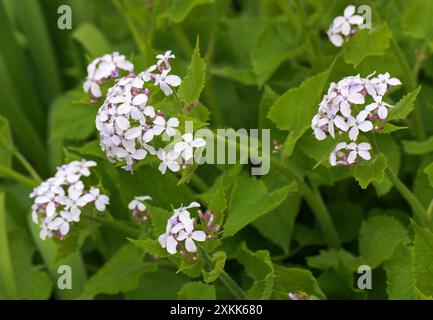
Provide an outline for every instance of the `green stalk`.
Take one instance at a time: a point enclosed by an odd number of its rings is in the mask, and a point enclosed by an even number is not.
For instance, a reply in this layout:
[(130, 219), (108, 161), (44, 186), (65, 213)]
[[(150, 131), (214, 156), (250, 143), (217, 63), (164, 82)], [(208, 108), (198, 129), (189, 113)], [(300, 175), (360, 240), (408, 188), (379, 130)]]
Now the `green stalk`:
[[(223, 283), (233, 294), (236, 298), (236, 299), (241, 300), (245, 299), (245, 293), (243, 289), (242, 289), (223, 269), (219, 275), (219, 278)], [(198, 246), (198, 247), (202, 253), (206, 263), (210, 266), (213, 266), (213, 261), (212, 259), (204, 249), (200, 246)]]
[(42, 179), (33, 167), (21, 153), (17, 150), (15, 150), (14, 153), (14, 155), (17, 159), (20, 162), (30, 175), (34, 181), (38, 183), (38, 184), (42, 182)]
[(10, 254), (6, 221), (5, 195), (4, 193), (0, 193), (0, 250), (1, 254), (0, 265), (0, 279), (1, 279), (9, 298), (12, 299), (17, 297), (17, 291), (14, 274), (13, 266)]
[(140, 234), (140, 230), (137, 228), (132, 227), (124, 223), (117, 220), (110, 220), (103, 218), (83, 215), (82, 217), (85, 219), (97, 222), (104, 226), (111, 227), (109, 228), (115, 229), (129, 236), (134, 237), (138, 237)]
[(8, 178), (16, 181), (25, 185), (29, 186), (33, 188), (37, 186), (39, 184), (38, 182), (23, 175), (15, 171), (14, 170), (2, 165), (0, 165), (0, 175), (2, 175)]
[(425, 226), (431, 227), (431, 224), (429, 216), (427, 212), (419, 200), (393, 172), (387, 167), (385, 170), (386, 175), (400, 193), (405, 199), (411, 207), (414, 214)]

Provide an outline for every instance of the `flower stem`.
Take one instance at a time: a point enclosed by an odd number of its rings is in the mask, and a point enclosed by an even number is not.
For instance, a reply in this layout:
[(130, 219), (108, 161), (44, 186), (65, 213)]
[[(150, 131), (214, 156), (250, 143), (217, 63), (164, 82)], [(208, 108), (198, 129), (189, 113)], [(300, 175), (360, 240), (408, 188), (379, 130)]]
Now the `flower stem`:
[(6, 177), (33, 188), (37, 186), (39, 182), (29, 178), (19, 173), (14, 170), (2, 165), (0, 165), (0, 175), (2, 175)]
[[(238, 300), (242, 300), (245, 299), (245, 293), (243, 289), (231, 278), (229, 274), (227, 274), (223, 269), (219, 275), (220, 279), (223, 283), (233, 294)], [(206, 251), (202, 246), (198, 246), (200, 250), (201, 251), (206, 263), (210, 266), (214, 265), (213, 264), (213, 261)]]
[(127, 225), (123, 222), (121, 222), (117, 220), (109, 220), (104, 218), (91, 216), (83, 215), (82, 217), (88, 220), (94, 221), (99, 223), (102, 225), (115, 229), (133, 237), (138, 237), (140, 234), (140, 230), (137, 228), (132, 227)]
[(34, 181), (38, 183), (38, 184), (42, 182), (42, 179), (33, 167), (21, 153), (17, 150), (15, 150), (14, 153), (14, 155), (17, 159), (23, 166), (27, 171), (33, 179)]
[(430, 219), (425, 209), (419, 200), (393, 172), (387, 167), (385, 170), (386, 175), (400, 193), (405, 199), (411, 207), (414, 214), (425, 226), (431, 226)]

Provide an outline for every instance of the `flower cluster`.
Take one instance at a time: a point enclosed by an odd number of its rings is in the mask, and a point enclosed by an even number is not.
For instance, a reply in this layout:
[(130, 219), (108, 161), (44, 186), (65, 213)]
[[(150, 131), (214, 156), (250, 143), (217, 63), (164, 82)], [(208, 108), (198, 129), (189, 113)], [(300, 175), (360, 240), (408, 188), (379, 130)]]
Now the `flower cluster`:
[[(156, 110), (149, 104), (151, 92), (147, 85), (151, 82), (162, 90), (166, 96), (173, 93), (171, 86), (179, 86), (182, 80), (177, 76), (168, 74), (171, 70), (170, 59), (175, 57), (168, 51), (163, 55), (158, 55), (156, 64), (136, 76), (131, 75), (118, 80), (115, 85), (108, 90), (106, 98), (99, 110), (96, 119), (96, 127), (100, 134), (100, 143), (102, 150), (106, 152), (109, 161), (124, 163), (123, 169), (131, 171), (136, 162), (145, 158), (148, 154), (157, 155), (161, 162), (159, 169), (164, 175), (168, 167), (171, 171), (179, 171), (183, 160), (187, 161), (192, 158), (192, 148), (204, 146), (205, 142), (203, 139), (193, 139), (192, 134), (185, 134), (182, 141), (177, 143), (173, 150), (167, 151), (163, 148), (155, 149), (155, 138), (164, 134), (169, 137), (175, 136), (180, 123), (178, 118), (174, 117), (168, 118), (161, 110)], [(153, 73), (156, 69), (159, 73)]]
[(83, 85), (83, 90), (88, 93), (94, 98), (100, 98), (102, 95), (100, 87), (101, 84), (109, 79), (113, 79), (118, 78), (120, 74), (120, 70), (126, 71), (130, 73), (134, 71), (134, 65), (130, 61), (126, 60), (125, 56), (121, 55), (117, 52), (113, 52), (112, 54), (106, 54), (93, 60), (87, 67), (87, 76), (86, 80)]
[[(374, 77), (370, 75), (363, 79), (359, 75), (346, 77), (337, 83), (331, 83), (328, 91), (319, 104), (318, 113), (313, 117), (311, 127), (317, 140), (324, 140), (328, 134), (334, 139), (337, 134), (348, 133), (350, 141), (357, 141), (360, 132), (368, 132), (372, 130), (378, 130), (382, 128), (381, 126), (375, 126), (373, 122), (382, 122), (386, 121), (388, 114), (388, 109), (393, 107), (383, 100), (384, 96), (392, 87), (402, 84), (397, 78), (392, 78), (388, 72)], [(369, 152), (371, 146), (367, 143), (357, 144), (354, 142), (350, 143), (339, 143), (331, 153), (329, 159), (331, 165), (351, 165), (357, 162), (358, 156), (366, 160), (371, 158)]]
[(35, 188), (29, 196), (35, 200), (32, 206), (32, 219), (35, 224), (40, 224), (40, 237), (43, 241), (47, 237), (56, 237), (62, 239), (67, 235), (70, 229), (70, 224), (76, 222), (80, 222), (81, 209), (90, 204), (94, 205), (97, 210), (102, 212), (109, 203), (109, 197), (102, 194), (98, 188), (94, 187), (86, 188), (82, 178), (91, 176), (90, 168), (96, 166), (95, 161), (88, 161), (84, 160), (78, 161), (73, 161), (58, 168), (55, 176), (48, 179)]
[(364, 17), (359, 15), (355, 15), (355, 9), (356, 9), (354, 5), (350, 5), (345, 8), (343, 16), (339, 16), (334, 19), (327, 32), (329, 39), (334, 45), (338, 47), (342, 46), (344, 42), (349, 40), (356, 34), (358, 30), (360, 25), (364, 23)]
[(149, 196), (136, 196), (128, 205), (128, 207), (134, 220), (138, 222), (143, 222), (147, 220), (148, 219), (148, 215), (146, 209), (147, 208), (145, 203), (143, 202), (148, 200), (152, 200), (153, 199)]
[(158, 239), (161, 246), (166, 249), (169, 254), (174, 254), (179, 250), (183, 256), (187, 254), (184, 249), (189, 253), (197, 253), (197, 248), (194, 241), (202, 242), (206, 240), (207, 236), (204, 231), (195, 230), (196, 224), (196, 219), (190, 217), (189, 209), (201, 207), (197, 202), (192, 202), (191, 204), (185, 207), (181, 207), (173, 210), (173, 214), (167, 222), (165, 233), (160, 235)]

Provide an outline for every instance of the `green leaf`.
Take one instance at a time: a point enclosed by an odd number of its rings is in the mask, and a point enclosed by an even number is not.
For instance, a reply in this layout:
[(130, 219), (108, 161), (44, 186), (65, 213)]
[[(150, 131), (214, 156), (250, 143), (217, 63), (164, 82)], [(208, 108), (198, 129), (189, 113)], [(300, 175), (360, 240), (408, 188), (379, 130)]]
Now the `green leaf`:
[(190, 282), (184, 285), (178, 293), (177, 298), (181, 300), (216, 300), (216, 294), (215, 287), (212, 285), (197, 281), (198, 282)]
[(415, 105), (416, 99), (421, 89), (421, 86), (418, 86), (417, 88), (406, 95), (397, 103), (395, 107), (390, 109), (388, 120), (398, 120), (405, 119), (410, 112), (414, 109)]
[(355, 178), (358, 182), (362, 189), (366, 189), (368, 185), (372, 182), (380, 182), (384, 180), (385, 174), (385, 170), (387, 166), (387, 158), (381, 153), (375, 157), (371, 160), (367, 161), (363, 161), (355, 166), (351, 170)]
[(214, 2), (214, 0), (171, 0), (168, 8), (167, 13), (170, 19), (175, 22), (178, 23), (184, 20), (192, 10), (193, 9), (197, 6), (205, 4), (209, 4)]
[(323, 300), (325, 297), (319, 286), (317, 281), (309, 270), (304, 269), (300, 268), (289, 268), (281, 266), (274, 265), (275, 276), (274, 285), (274, 289), (273, 298), (288, 300), (288, 293), (296, 293), (301, 292), (311, 296), (315, 296)]
[(278, 22), (270, 25), (269, 27), (265, 29), (258, 39), (256, 45), (251, 54), (251, 59), (254, 72), (260, 86), (267, 82), (269, 79), (283, 62), (290, 57), (300, 53), (305, 47), (298, 44), (299, 34), (294, 31), (290, 24)]
[(173, 213), (167, 210), (147, 205), (147, 210), (149, 211), (151, 223), (152, 225), (152, 229), (154, 237), (157, 237), (162, 234), (166, 232), (166, 227), (168, 219), (173, 215)]
[(424, 173), (428, 174), (427, 175), (431, 186), (433, 187), (433, 163), (431, 163), (431, 164), (425, 167), (424, 169)]
[(224, 237), (232, 236), (247, 225), (270, 211), (280, 205), (285, 200), (291, 188), (288, 186), (269, 192), (263, 181), (252, 178), (240, 176), (237, 180), (233, 188), (231, 198), (228, 217), (224, 225)]
[(343, 249), (331, 249), (327, 250), (321, 250), (319, 254), (315, 256), (307, 257), (307, 263), (309, 267), (324, 270), (332, 268), (337, 270), (341, 264), (351, 271), (356, 271), (363, 262), (357, 257), (356, 257), (349, 252)]
[(140, 248), (145, 252), (153, 256), (160, 257), (165, 257), (169, 256), (168, 252), (163, 248), (161, 246), (157, 240), (147, 239), (140, 240), (136, 240), (128, 238), (129, 241), (135, 245)]
[(411, 2), (411, 6), (405, 10), (403, 17), (403, 24), (405, 32), (414, 38), (421, 39), (431, 39), (431, 31), (433, 27), (433, 22), (431, 18), (433, 14), (433, 3), (428, 0), (416, 0)]
[(415, 285), (412, 262), (412, 248), (407, 246), (399, 245), (396, 249), (391, 259), (384, 262), (384, 269), (387, 275), (387, 292), (390, 299), (402, 300), (409, 299), (414, 299), (416, 296)]
[(392, 35), (386, 23), (382, 25), (377, 26), (372, 29), (365, 29), (361, 30), (354, 36), (352, 40), (346, 43), (343, 48), (344, 50), (344, 56), (346, 63), (354, 64), (354, 67), (358, 66), (366, 57), (373, 56), (379, 56), (383, 55), (384, 51), (389, 48)]
[(268, 118), (272, 120), (276, 124), (278, 129), (291, 131), (284, 145), (284, 155), (290, 156), (298, 139), (310, 128), (311, 119), (317, 111), (318, 105), (322, 97), (322, 93), (325, 88), (334, 65), (334, 63), (325, 71), (307, 79), (298, 87), (290, 89), (277, 99), (271, 108), (268, 114)]
[(81, 24), (76, 28), (74, 28), (74, 32), (72, 34), (72, 38), (78, 41), (85, 49), (89, 53), (92, 58), (98, 57), (104, 54), (111, 53), (111, 47), (104, 34), (99, 30), (93, 24), (85, 22)]
[(433, 296), (433, 274), (431, 269), (433, 264), (433, 233), (427, 229), (418, 226), (413, 222), (412, 225), (415, 231), (415, 237), (413, 255), (413, 264), (415, 281), (417, 289), (425, 295), (428, 296)]
[(238, 248), (235, 255), (237, 260), (244, 265), (247, 275), (255, 281), (246, 294), (246, 299), (269, 299), (272, 293), (274, 282), (274, 271), (270, 256), (269, 251), (265, 250), (261, 250), (253, 252), (248, 249), (245, 243), (242, 243)]
[(255, 85), (256, 81), (255, 76), (251, 69), (247, 68), (228, 66), (223, 66), (219, 67), (215, 66), (212, 67), (210, 72), (213, 76), (217, 76), (226, 79), (234, 80), (246, 85)]
[(134, 289), (138, 286), (142, 274), (147, 271), (155, 271), (157, 267), (156, 263), (143, 263), (144, 253), (131, 244), (126, 244), (117, 251), (104, 265), (98, 272), (89, 279), (80, 298), (81, 299), (91, 299), (100, 294), (117, 294), (117, 293), (130, 291)]
[(409, 154), (416, 155), (421, 155), (433, 152), (433, 136), (424, 141), (402, 141), (403, 147), (405, 152)]
[(0, 115), (0, 164), (6, 166), (6, 167), (10, 167), (12, 163), (12, 156), (14, 147), (13, 145), (12, 136), (7, 118), (4, 117)]
[(190, 104), (199, 100), (201, 91), (202, 91), (205, 85), (206, 75), (205, 76), (206, 69), (206, 65), (204, 59), (200, 56), (199, 39), (197, 38), (196, 45), (191, 59), (191, 63), (188, 68), (187, 73), (181, 84), (177, 93), (179, 98), (182, 103), (186, 104)]
[(223, 251), (218, 251), (213, 254), (212, 258), (215, 264), (212, 270), (208, 271), (202, 270), (203, 276), (205, 282), (210, 283), (216, 280), (224, 269), (226, 258), (226, 253)]
[(394, 251), (398, 245), (407, 243), (409, 239), (406, 229), (393, 217), (376, 215), (369, 218), (365, 221), (363, 223), (360, 230), (359, 243), (359, 248), (361, 256), (362, 256), (370, 267), (375, 268), (392, 257)]

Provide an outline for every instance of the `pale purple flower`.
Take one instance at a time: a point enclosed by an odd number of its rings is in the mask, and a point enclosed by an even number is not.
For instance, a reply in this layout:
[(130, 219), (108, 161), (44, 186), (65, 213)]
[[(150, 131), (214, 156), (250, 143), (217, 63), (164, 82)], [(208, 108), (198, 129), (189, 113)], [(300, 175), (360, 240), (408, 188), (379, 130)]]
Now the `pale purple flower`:
[(193, 148), (200, 148), (205, 146), (206, 145), (206, 141), (204, 139), (200, 138), (194, 138), (192, 133), (187, 133), (183, 135), (182, 136), (183, 141), (176, 143), (174, 147), (175, 152), (181, 155), (183, 159), (187, 161), (191, 159), (193, 156)]
[(367, 120), (366, 119), (368, 115), (368, 111), (364, 110), (363, 110), (355, 117), (357, 118), (350, 117), (348, 123), (350, 127), (349, 133), (349, 137), (352, 141), (356, 141), (358, 137), (359, 133), (359, 131), (366, 132), (370, 131), (373, 129), (373, 125), (371, 121)]
[(371, 150), (371, 146), (369, 143), (363, 142), (359, 144), (353, 142), (348, 145), (347, 146), (347, 150), (349, 150), (350, 151), (347, 160), (349, 164), (353, 164), (356, 160), (358, 156), (366, 160), (370, 160), (371, 156), (369, 150)]

